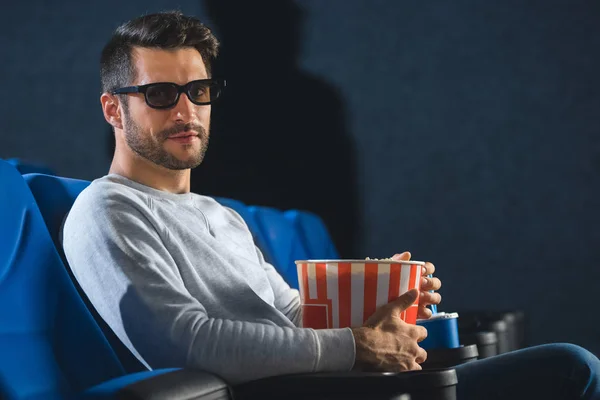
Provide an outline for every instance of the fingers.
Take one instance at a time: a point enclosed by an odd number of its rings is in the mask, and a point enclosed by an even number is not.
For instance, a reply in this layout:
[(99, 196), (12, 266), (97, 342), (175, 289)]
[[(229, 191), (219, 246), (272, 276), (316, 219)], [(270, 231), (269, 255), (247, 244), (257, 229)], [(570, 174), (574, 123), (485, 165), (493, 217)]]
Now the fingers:
[(424, 363), (427, 359), (427, 353), (423, 348), (419, 347), (417, 351), (417, 355), (415, 359), (415, 362), (419, 364), (420, 364)]
[(407, 309), (414, 304), (417, 299), (419, 295), (419, 291), (416, 289), (412, 289), (405, 293), (400, 296), (388, 304), (388, 306), (391, 310), (393, 312), (403, 311)]
[(432, 304), (436, 304), (437, 305), (441, 303), (442, 299), (442, 297), (440, 293), (436, 292), (422, 292), (424, 291), (420, 292), (419, 306), (423, 305), (424, 306)]
[(410, 260), (411, 256), (411, 253), (407, 251), (404, 251), (406, 252), (396, 254), (393, 256), (392, 257), (393, 260), (398, 261), (406, 261)]
[(386, 371), (397, 372), (418, 371), (422, 370), (422, 366), (418, 363), (419, 362), (406, 360), (404, 363), (390, 365), (386, 368), (382, 368), (376, 369), (379, 371)]
[(362, 327), (352, 329), (356, 346), (355, 367), (385, 371), (400, 371), (421, 370), (420, 364), (427, 360), (427, 352), (418, 345), (418, 341), (423, 340), (427, 335), (427, 330), (421, 326), (400, 323), (395, 329), (370, 328)]
[(418, 325), (413, 325), (412, 328), (411, 333), (411, 337), (415, 339), (417, 343), (423, 341), (428, 335), (427, 329), (422, 326)]
[(422, 348), (415, 344), (411, 348), (411, 355), (410, 360), (407, 364), (409, 370), (421, 370), (422, 368), (420, 364), (424, 363), (427, 359), (427, 352)]
[[(401, 312), (407, 309), (415, 303), (419, 295), (418, 289), (413, 289), (408, 291), (389, 303), (381, 306), (365, 321), (364, 326), (371, 327), (379, 324), (383, 321), (391, 322), (396, 320)], [(393, 322), (391, 323), (395, 324), (398, 322)]]
[(430, 262), (426, 262), (424, 267), (425, 269), (422, 273), (422, 275), (429, 275), (434, 273), (435, 271), (435, 265)]
[(431, 304), (435, 304), (437, 305), (441, 303), (442, 297), (439, 293), (435, 292), (434, 293), (426, 292), (420, 292), (419, 306), (418, 311), (417, 318), (422, 319), (428, 319), (432, 316), (432, 312), (427, 306)]
[(420, 305), (418, 309), (417, 318), (420, 319), (429, 319), (433, 315), (432, 311), (428, 308)]
[(438, 290), (441, 288), (442, 284), (440, 279), (434, 277), (428, 278), (430, 277), (423, 277), (422, 276), (421, 281), (420, 289), (425, 291), (432, 290)]

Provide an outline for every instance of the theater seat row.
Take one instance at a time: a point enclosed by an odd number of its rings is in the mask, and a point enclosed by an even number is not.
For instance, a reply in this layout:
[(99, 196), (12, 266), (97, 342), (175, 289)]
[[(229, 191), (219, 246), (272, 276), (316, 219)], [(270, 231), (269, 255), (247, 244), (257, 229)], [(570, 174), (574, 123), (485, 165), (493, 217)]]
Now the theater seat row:
[[(273, 264), (291, 287), (298, 288), (297, 277), (294, 260), (305, 259), (335, 259), (339, 256), (323, 222), (317, 215), (308, 212), (297, 210), (282, 211), (268, 207), (248, 206), (239, 201), (225, 198), (215, 198), (222, 204), (237, 211), (247, 223), (259, 248), (263, 251), (265, 258)], [(483, 357), (499, 354), (526, 346), (525, 329), (525, 318), (523, 312), (518, 310), (492, 313), (480, 310), (472, 313), (461, 313), (459, 324), (462, 339), (467, 343), (476, 343)], [(60, 222), (79, 192), (90, 183), (83, 181), (64, 178), (43, 177), (43, 175), (54, 175), (53, 171), (41, 163), (34, 163), (17, 158), (5, 160), (23, 174), (31, 175), (26, 177), (39, 204), (53, 237), (54, 243), (58, 243), (56, 236)], [(66, 192), (65, 198), (61, 200), (59, 193)], [(431, 310), (436, 312), (436, 308), (432, 305)], [(43, 190), (47, 185), (49, 190)]]
[[(0, 398), (9, 400), (122, 399), (236, 399), (365, 398), (379, 399), (397, 397), (404, 393), (414, 393), (413, 400), (428, 399), (455, 399), (456, 374), (453, 369), (392, 374), (363, 374), (356, 372), (328, 374), (305, 374), (266, 378), (243, 385), (231, 386), (212, 374), (186, 369), (169, 369), (150, 371), (139, 371), (125, 363), (109, 339), (70, 277), (55, 245), (62, 220), (79, 192), (87, 186), (87, 182), (38, 174), (22, 176), (11, 164), (0, 160), (0, 209), (0, 361)], [(256, 218), (257, 227), (265, 219), (277, 215), (278, 220), (297, 223), (292, 214), (279, 219), (279, 214), (248, 209), (248, 213)], [(290, 240), (289, 255), (295, 246)], [(257, 229), (256, 235), (265, 233)]]

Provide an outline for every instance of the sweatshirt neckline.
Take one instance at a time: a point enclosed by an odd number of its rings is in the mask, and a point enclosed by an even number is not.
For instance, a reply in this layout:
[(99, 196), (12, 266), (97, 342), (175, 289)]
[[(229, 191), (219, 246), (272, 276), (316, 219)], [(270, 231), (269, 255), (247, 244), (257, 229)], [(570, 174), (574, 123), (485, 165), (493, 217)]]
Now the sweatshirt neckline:
[(110, 180), (117, 181), (125, 185), (142, 192), (154, 198), (169, 200), (177, 202), (182, 202), (189, 203), (192, 198), (192, 194), (191, 192), (180, 194), (167, 192), (162, 190), (156, 189), (132, 180), (128, 178), (118, 174), (112, 173), (104, 177)]

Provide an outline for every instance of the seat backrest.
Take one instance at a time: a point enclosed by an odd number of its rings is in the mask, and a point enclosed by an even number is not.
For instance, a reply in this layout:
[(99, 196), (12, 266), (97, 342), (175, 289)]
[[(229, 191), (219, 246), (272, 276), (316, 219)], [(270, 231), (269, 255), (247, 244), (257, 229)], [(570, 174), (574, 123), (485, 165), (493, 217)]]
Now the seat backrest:
[(317, 215), (308, 211), (294, 210), (285, 211), (285, 217), (292, 222), (298, 233), (308, 253), (310, 259), (340, 259), (339, 254), (323, 220)]
[[(23, 175), (23, 177), (35, 199), (54, 244), (65, 266), (69, 266), (62, 247), (60, 235), (63, 221), (80, 193), (89, 186), (90, 181), (55, 176), (35, 173)], [(137, 372), (146, 370), (146, 368), (121, 341), (112, 330), (100, 316), (92, 305), (84, 291), (79, 286), (70, 269), (66, 268), (67, 272), (84, 303), (105, 336), (127, 373)]]
[(64, 399), (70, 395), (124, 374), (124, 369), (74, 287), (56, 250), (34, 198), (23, 178), (13, 166), (0, 160), (0, 258), (0, 398), (14, 399)]
[(27, 162), (19, 158), (12, 158), (5, 160), (10, 164), (14, 166), (21, 174), (36, 173), (40, 173), (44, 174), (53, 175), (54, 171), (48, 167), (44, 165), (39, 163), (35, 163)]
[(89, 181), (61, 177), (36, 173), (22, 175), (33, 194), (52, 239), (60, 253), (62, 252), (59, 235), (63, 221), (77, 197), (90, 183)]
[(294, 261), (309, 258), (308, 252), (304, 246), (297, 231), (291, 221), (287, 219), (282, 211), (273, 208), (256, 206), (250, 206), (248, 208), (256, 220), (257, 226), (265, 239), (265, 245), (272, 257), (272, 263), (277, 270), (291, 287), (299, 289), (297, 270)]

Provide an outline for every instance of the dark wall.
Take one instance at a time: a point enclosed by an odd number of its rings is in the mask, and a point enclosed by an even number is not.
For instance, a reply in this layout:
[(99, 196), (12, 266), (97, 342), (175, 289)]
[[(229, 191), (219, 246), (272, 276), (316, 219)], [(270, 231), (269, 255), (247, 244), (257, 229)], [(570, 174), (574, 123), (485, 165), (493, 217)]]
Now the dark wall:
[(286, 209), (293, 208), (311, 210), (324, 218), (342, 254), (358, 256), (357, 242), (359, 217), (356, 172), (356, 153), (347, 122), (345, 102), (337, 87), (329, 83), (326, 75), (316, 75), (301, 66), (303, 33), (306, 23), (306, 11), (290, 0), (262, 0), (258, 2), (238, 2), (234, 9), (229, 1), (211, 0), (205, 2), (207, 17), (212, 20), (222, 43), (222, 50), (215, 72), (224, 75), (228, 81), (226, 94), (221, 103), (214, 106), (210, 149), (202, 167), (194, 170), (191, 190), (239, 199), (249, 204), (261, 204)]
[(434, 261), (443, 280), (444, 311), (473, 308), (524, 308), (531, 318), (532, 342), (573, 341), (600, 353), (600, 324), (593, 310), (600, 281), (600, 78), (600, 3), (591, 1), (416, 2), (380, 1), (324, 2), (313, 0), (302, 2), (311, 11), (306, 33), (304, 66), (339, 87), (346, 102), (352, 134), (358, 150), (358, 182), (362, 199), (363, 228), (360, 233), (365, 256), (382, 257), (403, 249), (412, 249), (415, 258)]
[(235, 197), (256, 204), (313, 209), (325, 218), (345, 256), (382, 257), (409, 248), (417, 259), (433, 260), (443, 281), (444, 310), (524, 308), (530, 318), (531, 342), (571, 341), (600, 353), (600, 326), (594, 312), (600, 276), (600, 186), (600, 76), (600, 3), (593, 1), (529, 1), (477, 2), (436, 0), (424, 2), (390, 0), (280, 1), (236, 9), (197, 1), (173, 2), (106, 2), (94, 9), (75, 1), (63, 1), (66, 7), (48, 6), (37, 0), (14, 6), (0, 15), (3, 90), (11, 96), (0, 96), (0, 157), (18, 156), (44, 162), (64, 175), (89, 179), (105, 174), (109, 164), (107, 130), (99, 108), (98, 55), (115, 25), (137, 14), (180, 6), (182, 10), (208, 19), (223, 41), (223, 56), (216, 69), (230, 80), (227, 95), (215, 109), (213, 135), (206, 163), (194, 172), (194, 191)]

